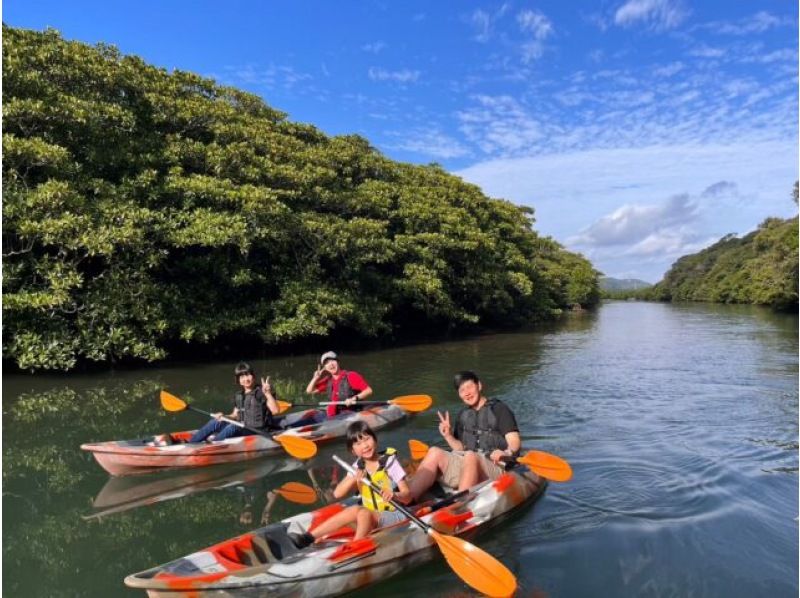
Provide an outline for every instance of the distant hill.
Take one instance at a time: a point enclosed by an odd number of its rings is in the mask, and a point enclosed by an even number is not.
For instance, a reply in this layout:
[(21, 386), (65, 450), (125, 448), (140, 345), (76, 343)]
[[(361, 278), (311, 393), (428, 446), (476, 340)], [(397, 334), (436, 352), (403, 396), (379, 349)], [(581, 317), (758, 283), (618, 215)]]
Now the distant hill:
[(602, 291), (626, 291), (643, 289), (652, 286), (650, 283), (637, 279), (619, 279), (611, 277), (601, 277), (598, 282), (599, 286)]
[(777, 309), (796, 309), (798, 305), (798, 217), (788, 219), (768, 218), (754, 231), (740, 238), (733, 234), (727, 235), (713, 245), (695, 254), (684, 256), (675, 262), (662, 281), (643, 293), (644, 298), (666, 301), (694, 301), (769, 305)]

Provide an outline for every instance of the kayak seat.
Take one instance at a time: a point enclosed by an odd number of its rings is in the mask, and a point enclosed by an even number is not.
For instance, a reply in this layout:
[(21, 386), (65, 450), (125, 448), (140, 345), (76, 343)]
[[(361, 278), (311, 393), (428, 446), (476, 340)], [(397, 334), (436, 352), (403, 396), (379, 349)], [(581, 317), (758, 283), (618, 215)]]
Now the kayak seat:
[(252, 534), (252, 546), (254, 554), (258, 561), (264, 564), (280, 561), (298, 552), (298, 549), (291, 540), (287, 532), (287, 525), (279, 522), (258, 530)]

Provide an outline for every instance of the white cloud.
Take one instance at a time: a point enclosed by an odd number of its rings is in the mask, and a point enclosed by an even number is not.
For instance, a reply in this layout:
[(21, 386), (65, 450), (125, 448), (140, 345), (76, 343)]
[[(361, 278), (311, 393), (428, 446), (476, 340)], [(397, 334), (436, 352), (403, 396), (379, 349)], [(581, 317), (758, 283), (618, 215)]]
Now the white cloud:
[(777, 27), (791, 25), (792, 23), (791, 19), (777, 17), (765, 11), (760, 11), (754, 15), (740, 20), (734, 23), (717, 21), (705, 24), (700, 26), (719, 34), (738, 35), (758, 34)]
[(361, 46), (361, 49), (366, 52), (377, 54), (387, 47), (387, 44), (382, 41), (376, 41), (376, 42), (365, 44)]
[(369, 78), (374, 81), (391, 81), (404, 84), (409, 83), (415, 83), (418, 79), (420, 75), (420, 71), (417, 70), (403, 69), (395, 71), (390, 71), (382, 68), (374, 67), (370, 67), (368, 71)]
[(481, 43), (487, 43), (491, 37), (491, 16), (483, 10), (477, 9), (471, 14), (470, 21), (477, 31), (474, 39)]
[(553, 34), (553, 27), (551, 22), (543, 13), (532, 10), (525, 10), (517, 14), (517, 22), (520, 28), (523, 33), (530, 34), (532, 39), (525, 41), (522, 46), (523, 63), (528, 63), (541, 57), (544, 51), (544, 41)]
[(695, 231), (683, 228), (662, 230), (652, 233), (623, 252), (623, 256), (627, 256), (640, 258), (649, 256), (663, 258), (672, 261), (684, 255), (695, 253), (719, 239), (712, 237), (701, 239)]
[[(787, 198), (797, 174), (798, 149), (795, 134), (767, 140), (752, 132), (739, 131), (738, 139), (720, 142), (698, 140), (690, 143), (661, 144), (635, 148), (595, 148), (515, 158), (495, 159), (476, 164), (455, 173), (468, 181), (477, 184), (489, 195), (532, 207), (536, 210), (536, 229), (587, 255), (600, 270), (613, 277), (624, 271), (644, 280), (656, 282), (679, 256), (696, 251), (731, 232), (743, 234), (752, 230), (768, 216), (789, 217), (795, 213), (796, 205)], [(628, 234), (630, 241), (616, 244), (573, 244), (582, 232), (602, 241), (621, 240)], [(655, 229), (656, 215), (671, 225)], [(656, 199), (673, 196), (671, 203)]]
[(720, 48), (711, 47), (705, 44), (700, 44), (694, 48), (689, 51), (690, 55), (702, 58), (718, 58), (723, 56), (727, 53), (724, 49)]
[(390, 135), (401, 139), (402, 141), (389, 147), (433, 157), (439, 159), (449, 159), (462, 157), (469, 154), (469, 150), (461, 143), (437, 129), (431, 130), (423, 130), (405, 131), (401, 133), (389, 133)]
[(290, 66), (271, 64), (267, 66), (260, 66), (252, 64), (225, 67), (226, 74), (222, 77), (227, 80), (232, 80), (237, 84), (264, 86), (269, 89), (281, 88), (289, 90), (303, 82), (310, 81), (314, 78), (306, 73), (299, 72)]
[(685, 19), (687, 13), (678, 2), (671, 0), (629, 0), (617, 9), (614, 15), (614, 23), (620, 26), (627, 27), (642, 23), (657, 31), (676, 28)]
[(542, 125), (535, 118), (531, 117), (520, 103), (511, 96), (483, 96), (474, 96), (478, 106), (456, 113), (461, 123), (460, 129), (470, 141), (477, 144), (484, 152), (505, 154), (530, 150), (534, 144), (544, 140), (545, 134)]
[(654, 76), (667, 78), (672, 76), (684, 70), (685, 66), (681, 61), (677, 61), (660, 67), (656, 67), (653, 71)]
[(684, 193), (672, 197), (659, 204), (634, 204), (624, 205), (616, 209), (610, 214), (604, 216), (583, 230), (575, 237), (568, 239), (569, 243), (579, 245), (602, 246), (628, 244), (639, 242), (657, 232), (692, 222), (697, 217), (697, 205)]

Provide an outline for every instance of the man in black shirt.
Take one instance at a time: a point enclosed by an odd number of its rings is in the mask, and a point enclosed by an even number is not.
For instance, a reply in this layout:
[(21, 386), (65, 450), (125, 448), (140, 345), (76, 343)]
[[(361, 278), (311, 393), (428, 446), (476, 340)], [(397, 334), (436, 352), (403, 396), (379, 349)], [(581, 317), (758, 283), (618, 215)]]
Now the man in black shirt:
[(484, 397), (482, 384), (475, 373), (467, 371), (456, 374), (454, 383), (459, 395), (465, 405), (452, 424), (449, 412), (439, 413), (439, 431), (453, 452), (434, 447), (429, 450), (409, 485), (412, 496), (417, 499), (438, 479), (441, 483), (459, 490), (467, 489), (486, 479), (496, 479), (504, 472), (503, 459), (515, 456), (519, 453), (521, 442), (518, 427), (514, 416), (510, 409), (499, 400)]

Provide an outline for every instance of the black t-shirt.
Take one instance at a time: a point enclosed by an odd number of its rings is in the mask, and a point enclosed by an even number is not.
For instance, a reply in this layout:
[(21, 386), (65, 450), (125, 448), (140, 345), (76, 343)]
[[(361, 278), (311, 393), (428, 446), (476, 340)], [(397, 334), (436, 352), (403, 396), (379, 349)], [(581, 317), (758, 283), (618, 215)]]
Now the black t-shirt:
[[(511, 432), (519, 432), (518, 426), (513, 413), (507, 405), (499, 401), (495, 402), (493, 406), (489, 408), (489, 400), (482, 409), (492, 408), (497, 424), (497, 431), (504, 436)], [(453, 431), (453, 435), (456, 439), (460, 439), (462, 431), (461, 422), (461, 418), (458, 417)]]

